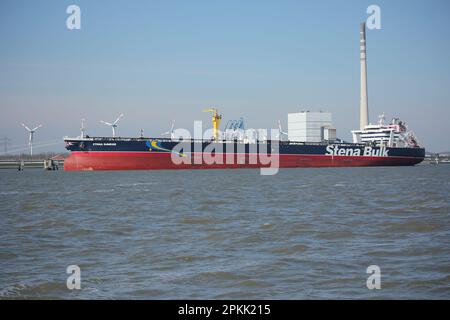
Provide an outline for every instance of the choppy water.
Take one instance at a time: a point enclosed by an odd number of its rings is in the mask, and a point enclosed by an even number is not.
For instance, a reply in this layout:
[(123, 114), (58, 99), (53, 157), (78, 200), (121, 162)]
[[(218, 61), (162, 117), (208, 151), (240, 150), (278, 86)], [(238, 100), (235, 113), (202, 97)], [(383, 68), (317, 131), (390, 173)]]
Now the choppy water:
[[(9, 170), (0, 170), (0, 298), (115, 298), (150, 299), (193, 298), (294, 299), (417, 298), (450, 299), (450, 212), (449, 207), (450, 165), (397, 168), (287, 169), (274, 176), (260, 176), (258, 170), (165, 171), (122, 172), (45, 172), (37, 169), (20, 172)], [(73, 264), (81, 267), (81, 290), (69, 291), (66, 286), (66, 267)], [(381, 290), (368, 290), (366, 286), (366, 267), (377, 264), (381, 269)]]

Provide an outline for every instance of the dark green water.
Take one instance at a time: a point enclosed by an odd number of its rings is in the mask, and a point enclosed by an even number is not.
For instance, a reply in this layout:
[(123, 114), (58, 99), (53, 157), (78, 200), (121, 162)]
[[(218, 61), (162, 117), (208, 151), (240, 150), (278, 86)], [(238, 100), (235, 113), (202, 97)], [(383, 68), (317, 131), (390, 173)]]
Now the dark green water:
[[(292, 299), (425, 298), (450, 299), (450, 165), (396, 168), (287, 169), (274, 176), (260, 176), (258, 170), (165, 171), (122, 172), (46, 172), (36, 169), (19, 172), (12, 170), (0, 170), (0, 298), (72, 298), (191, 299), (205, 298)], [(81, 290), (68, 290), (66, 286), (66, 267), (73, 264), (81, 267)], [(369, 290), (366, 286), (368, 265), (378, 265), (381, 269), (381, 290)]]

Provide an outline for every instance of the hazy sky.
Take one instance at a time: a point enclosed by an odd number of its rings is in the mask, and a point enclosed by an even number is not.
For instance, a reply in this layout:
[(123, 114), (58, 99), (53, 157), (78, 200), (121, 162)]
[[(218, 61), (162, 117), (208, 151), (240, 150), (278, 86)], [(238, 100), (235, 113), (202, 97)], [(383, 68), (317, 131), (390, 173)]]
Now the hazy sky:
[[(397, 115), (408, 123), (428, 151), (445, 151), (450, 149), (449, 135), (450, 105), (450, 1), (393, 1), (337, 0), (319, 1), (236, 1), (232, 0), (212, 1), (122, 1), (78, 0), (33, 1), (1, 0), (0, 8), (0, 140), (6, 135), (12, 140), (10, 149), (22, 149), (28, 138), (20, 123), (24, 122), (30, 126), (43, 123), (36, 136), (36, 143), (59, 143), (35, 151), (54, 150), (63, 151), (62, 135), (75, 136), (79, 134), (80, 118), (86, 118), (89, 135), (111, 135), (110, 128), (98, 122), (102, 119), (111, 122), (121, 111), (125, 114), (118, 129), (119, 135), (136, 136), (143, 127), (147, 136), (154, 136), (168, 130), (172, 119), (176, 120), (177, 127), (192, 128), (194, 120), (210, 120), (201, 109), (212, 106), (219, 108), (224, 120), (245, 117), (247, 127), (275, 127), (279, 118), (286, 125), (288, 111), (319, 110), (330, 111), (339, 137), (350, 140), (350, 130), (359, 126), (359, 23), (367, 19), (366, 8), (374, 3), (381, 7), (382, 29), (368, 31), (367, 36), (370, 121), (376, 122), (378, 113), (385, 112), (387, 119)], [(81, 7), (81, 30), (66, 29), (67, 8), (72, 3)]]

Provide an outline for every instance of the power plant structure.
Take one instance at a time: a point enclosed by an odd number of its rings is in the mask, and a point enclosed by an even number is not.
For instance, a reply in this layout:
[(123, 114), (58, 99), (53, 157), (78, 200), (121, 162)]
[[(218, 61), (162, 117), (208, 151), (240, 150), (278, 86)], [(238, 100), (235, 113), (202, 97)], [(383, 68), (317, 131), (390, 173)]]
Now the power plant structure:
[(368, 99), (367, 80), (367, 68), (366, 45), (366, 26), (365, 22), (360, 24), (360, 87), (360, 130), (363, 130), (369, 123)]

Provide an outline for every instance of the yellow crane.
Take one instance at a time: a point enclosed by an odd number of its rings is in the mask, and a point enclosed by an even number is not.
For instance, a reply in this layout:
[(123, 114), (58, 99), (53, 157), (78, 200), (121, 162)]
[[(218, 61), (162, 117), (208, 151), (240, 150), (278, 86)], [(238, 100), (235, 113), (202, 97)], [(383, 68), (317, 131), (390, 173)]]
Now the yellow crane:
[(213, 130), (214, 140), (217, 142), (219, 138), (219, 126), (222, 115), (220, 115), (218, 114), (218, 110), (214, 108), (207, 108), (209, 109), (204, 109), (203, 112), (209, 112), (213, 114), (212, 116)]

